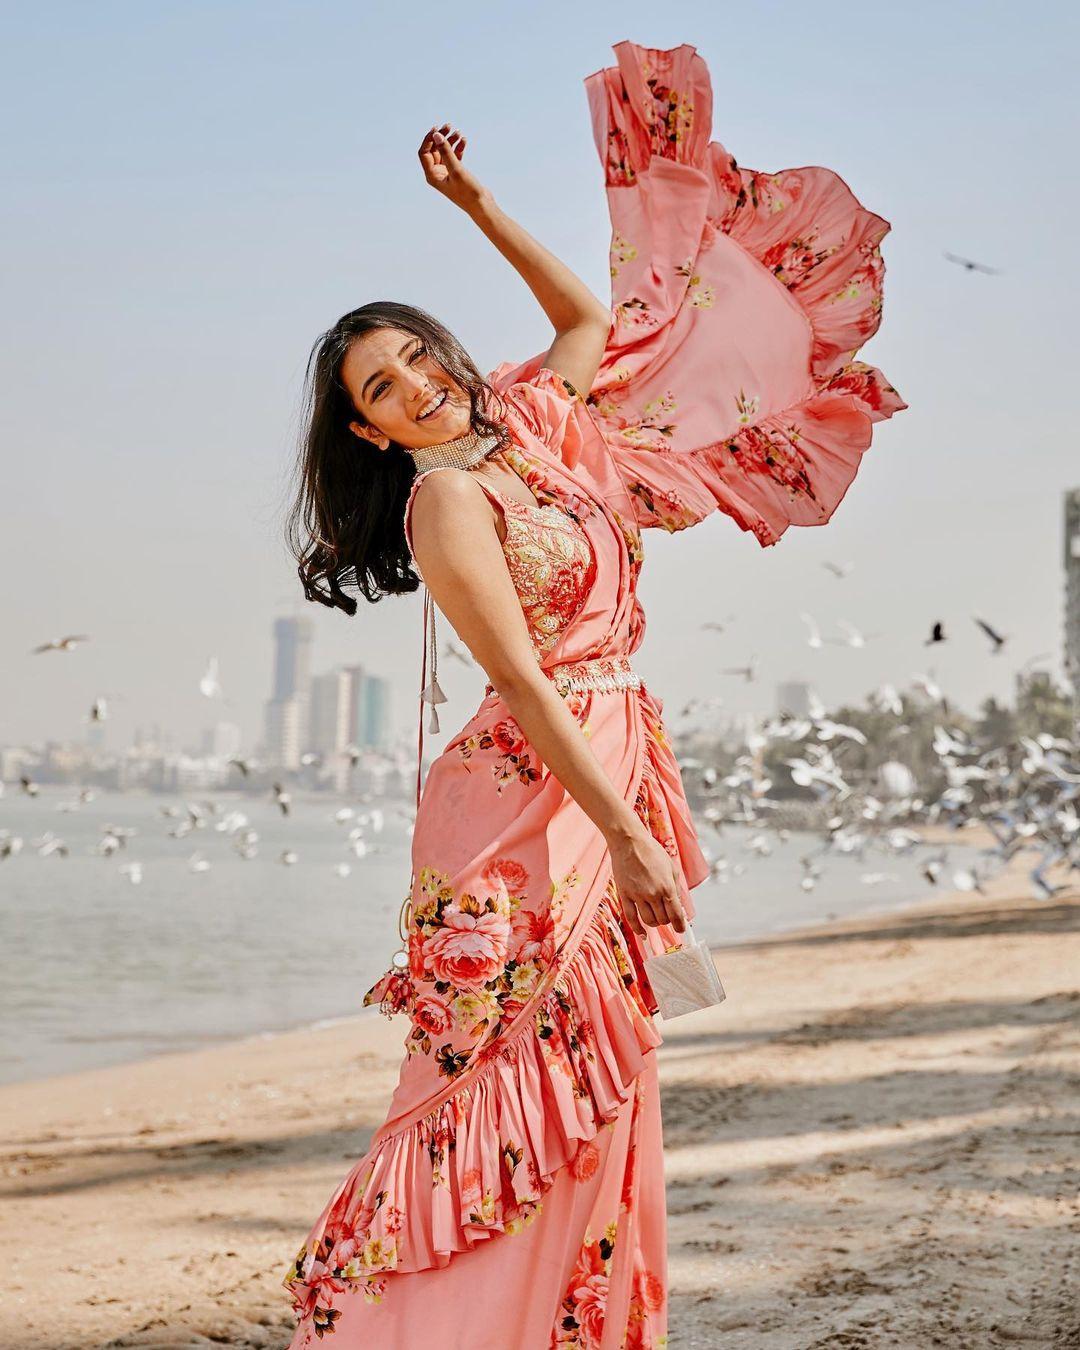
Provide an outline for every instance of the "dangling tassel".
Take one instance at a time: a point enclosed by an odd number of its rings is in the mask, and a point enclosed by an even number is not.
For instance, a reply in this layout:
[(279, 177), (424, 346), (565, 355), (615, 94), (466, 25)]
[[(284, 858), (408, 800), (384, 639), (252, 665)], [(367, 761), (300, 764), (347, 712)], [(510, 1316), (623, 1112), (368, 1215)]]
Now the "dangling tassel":
[(424, 610), (424, 629), (429, 638), (427, 652), (431, 664), (432, 678), (424, 687), (420, 695), (421, 701), (431, 704), (431, 714), (428, 730), (434, 733), (441, 730), (436, 705), (448, 701), (437, 679), (437, 643), (435, 631), (435, 609), (429, 592), (425, 585)]

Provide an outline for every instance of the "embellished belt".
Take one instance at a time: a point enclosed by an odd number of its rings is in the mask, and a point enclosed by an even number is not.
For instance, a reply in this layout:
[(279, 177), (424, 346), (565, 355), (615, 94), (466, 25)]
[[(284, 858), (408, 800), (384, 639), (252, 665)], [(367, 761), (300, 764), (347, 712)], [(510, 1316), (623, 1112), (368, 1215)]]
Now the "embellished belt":
[[(564, 662), (548, 667), (541, 667), (542, 672), (551, 679), (561, 694), (591, 690), (606, 692), (630, 688), (635, 689), (641, 687), (641, 678), (633, 669), (626, 655), (593, 658), (576, 662)], [(494, 686), (489, 683), (486, 687), (486, 694), (496, 693)]]

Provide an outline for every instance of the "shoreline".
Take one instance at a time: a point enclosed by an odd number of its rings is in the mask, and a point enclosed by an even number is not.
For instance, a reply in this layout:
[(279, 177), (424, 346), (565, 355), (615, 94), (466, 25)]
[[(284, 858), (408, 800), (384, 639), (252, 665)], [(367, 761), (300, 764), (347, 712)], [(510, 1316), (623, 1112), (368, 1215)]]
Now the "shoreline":
[[(252, 1031), (238, 1035), (228, 1032), (207, 1037), (198, 1043), (136, 1055), (110, 1063), (63, 1070), (37, 1076), (0, 1081), (0, 1094), (17, 1087), (77, 1080), (84, 1075), (116, 1070), (120, 1071), (153, 1061), (224, 1049), (230, 1046), (308, 1032), (317, 1032), (327, 1027), (351, 1023), (374, 1024), (374, 1019), (384, 1020), (377, 1010), (358, 1008), (354, 1011), (333, 1014), (284, 1026)], [(891, 915), (952, 893), (928, 886), (925, 895), (876, 904), (867, 895), (867, 907), (847, 912), (835, 918), (782, 920), (775, 926), (764, 928), (758, 933), (717, 943), (710, 941), (706, 944), (715, 953), (730, 948), (737, 948), (811, 927), (831, 927), (853, 919), (869, 921)], [(947, 847), (950, 843), (970, 850), (991, 846), (997, 841), (982, 827), (957, 831), (938, 826), (919, 826), (920, 847)]]
[[(1075, 1086), (1080, 1070), (1080, 891), (1074, 886), (1048, 902), (1027, 899), (1024, 861), (1014, 862), (978, 893), (939, 893), (890, 911), (816, 924), (713, 948), (728, 996), (724, 1004), (669, 1023), (660, 1055), (668, 1196), (672, 1347), (734, 1350), (951, 1345), (1076, 1345), (1080, 1323), (1068, 1285), (1080, 1275)], [(403, 1049), (400, 1021), (368, 1010), (325, 1024), (1, 1087), (3, 1172), (0, 1229), (12, 1254), (0, 1326), (0, 1345), (34, 1345), (38, 1350), (229, 1345), (238, 1350), (282, 1350), (293, 1326), (280, 1278), (319, 1210), (384, 1118)]]

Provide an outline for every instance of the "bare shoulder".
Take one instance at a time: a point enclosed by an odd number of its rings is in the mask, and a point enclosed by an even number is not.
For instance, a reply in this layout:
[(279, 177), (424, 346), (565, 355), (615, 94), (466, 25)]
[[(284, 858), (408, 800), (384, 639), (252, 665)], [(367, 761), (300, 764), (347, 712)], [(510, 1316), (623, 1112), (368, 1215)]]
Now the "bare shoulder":
[(410, 525), (414, 540), (420, 546), (440, 540), (452, 540), (464, 532), (474, 531), (478, 525), (494, 522), (494, 512), (488, 497), (481, 485), (466, 471), (451, 466), (426, 473), (412, 494)]
[(467, 471), (454, 467), (446, 467), (424, 473), (414, 492), (414, 504), (418, 506), (421, 501), (427, 504), (422, 509), (427, 513), (433, 513), (454, 505), (460, 505), (466, 502), (486, 499), (482, 488)]

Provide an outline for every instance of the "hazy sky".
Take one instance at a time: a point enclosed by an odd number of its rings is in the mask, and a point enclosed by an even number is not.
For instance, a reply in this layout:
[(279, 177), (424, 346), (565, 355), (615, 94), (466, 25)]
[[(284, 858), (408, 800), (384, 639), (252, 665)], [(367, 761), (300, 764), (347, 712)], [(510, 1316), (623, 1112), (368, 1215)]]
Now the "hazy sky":
[[(713, 134), (745, 165), (768, 170), (819, 163), (840, 171), (866, 206), (889, 219), (884, 329), (861, 353), (886, 371), (911, 408), (879, 428), (853, 489), (825, 529), (792, 530), (768, 551), (721, 514), (680, 536), (647, 531), (642, 596), (651, 623), (636, 665), (672, 711), (689, 695), (722, 693), (732, 711), (772, 707), (776, 680), (808, 677), (829, 705), (928, 668), (922, 640), (932, 618), (943, 618), (955, 636), (932, 660), (938, 679), (964, 706), (1007, 691), (1024, 658), (1052, 650), (1058, 671), (1062, 628), (1061, 490), (1080, 483), (1076, 425), (1076, 221), (1075, 6), (1051, 3), (869, 3), (811, 10), (797, 3), (655, 6), (454, 4), (52, 3), (4, 6), (2, 249), (4, 660), (0, 666), (0, 742), (77, 735), (95, 694), (115, 697), (111, 745), (125, 743), (135, 723), (164, 722), (187, 736), (224, 714), (257, 739), (270, 682), (272, 618), (302, 608), (318, 622), (315, 670), (358, 660), (395, 681), (398, 728), (414, 729), (421, 643), (419, 597), (388, 599), (348, 617), (304, 602), (281, 533), (304, 363), (313, 340), (342, 313), (373, 298), (420, 303), (454, 328), (483, 369), (544, 350), (552, 333), (532, 295), (469, 220), (424, 184), (415, 149), (431, 124), (450, 120), (468, 135), (470, 164), (508, 210), (608, 300), (608, 217), (582, 82), (623, 38), (659, 48), (692, 42), (710, 65), (714, 89)], [(807, 648), (798, 611), (813, 612), (830, 634), (838, 617), (878, 634), (863, 651)], [(481, 680), (447, 663), (444, 730), (462, 725), (473, 709)], [(73, 654), (30, 658), (30, 646), (64, 632), (91, 632), (94, 641)], [(208, 654), (217, 654), (229, 707), (208, 705), (196, 686)], [(977, 612), (1011, 635), (1006, 653), (992, 660), (970, 617)], [(969, 274), (942, 259), (945, 248), (1003, 268), (1001, 276)], [(763, 671), (755, 686), (716, 672), (755, 653)], [(843, 583), (820, 566), (824, 558), (856, 563)], [(721, 639), (698, 625), (735, 615)]]

